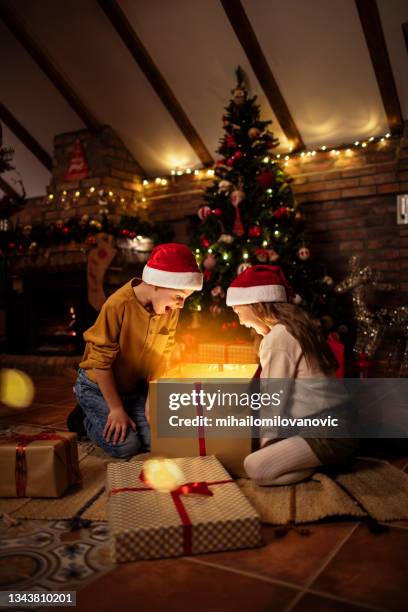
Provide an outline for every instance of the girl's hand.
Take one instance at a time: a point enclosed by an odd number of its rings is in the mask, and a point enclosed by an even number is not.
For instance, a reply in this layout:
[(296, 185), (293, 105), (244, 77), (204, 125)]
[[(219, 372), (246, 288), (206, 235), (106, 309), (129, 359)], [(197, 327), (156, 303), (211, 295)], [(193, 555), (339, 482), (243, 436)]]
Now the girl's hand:
[(114, 408), (116, 409), (111, 409), (108, 415), (103, 434), (105, 440), (109, 442), (112, 439), (113, 444), (117, 445), (118, 441), (124, 442), (127, 434), (127, 427), (130, 426), (133, 431), (136, 431), (136, 425), (123, 408)]

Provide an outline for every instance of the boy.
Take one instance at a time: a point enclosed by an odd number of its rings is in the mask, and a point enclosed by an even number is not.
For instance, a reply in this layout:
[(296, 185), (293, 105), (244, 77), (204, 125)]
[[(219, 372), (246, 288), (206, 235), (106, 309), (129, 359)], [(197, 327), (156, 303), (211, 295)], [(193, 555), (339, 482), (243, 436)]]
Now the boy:
[(156, 246), (143, 270), (142, 279), (134, 278), (116, 291), (105, 302), (93, 326), (84, 333), (86, 344), (85, 352), (79, 368), (74, 390), (79, 405), (68, 418), (68, 428), (79, 433), (81, 428), (76, 421), (78, 410), (84, 412), (83, 425), (89, 438), (113, 457), (127, 458), (145, 450), (150, 450), (150, 431), (145, 412), (149, 379), (159, 376), (164, 371), (172, 349), (180, 309), (184, 306), (184, 301), (193, 291), (202, 289), (203, 278), (193, 254), (187, 246), (175, 242)]

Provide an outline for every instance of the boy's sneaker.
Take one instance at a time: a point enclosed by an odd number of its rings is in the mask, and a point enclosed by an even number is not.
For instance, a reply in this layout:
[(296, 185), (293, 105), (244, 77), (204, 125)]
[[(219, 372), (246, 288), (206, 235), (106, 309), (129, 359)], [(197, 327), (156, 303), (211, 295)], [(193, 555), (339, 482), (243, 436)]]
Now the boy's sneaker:
[(84, 426), (84, 421), (85, 415), (80, 405), (78, 403), (68, 416), (67, 419), (67, 426), (69, 431), (77, 433), (79, 439), (87, 438), (87, 433)]

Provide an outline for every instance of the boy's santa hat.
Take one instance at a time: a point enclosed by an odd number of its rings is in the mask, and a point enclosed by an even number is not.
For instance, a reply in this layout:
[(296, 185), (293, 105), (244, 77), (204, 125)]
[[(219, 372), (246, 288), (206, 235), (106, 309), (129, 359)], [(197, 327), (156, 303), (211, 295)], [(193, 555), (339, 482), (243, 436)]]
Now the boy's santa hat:
[(229, 306), (244, 305), (265, 302), (298, 302), (297, 297), (282, 270), (279, 266), (263, 265), (255, 265), (245, 270), (236, 277), (227, 290), (226, 303)]
[(143, 281), (151, 285), (155, 285), (161, 287), (176, 289), (186, 289), (201, 290), (203, 283), (203, 276), (198, 267), (195, 257), (189, 248), (183, 244), (175, 243), (167, 243), (155, 247), (152, 252), (143, 270), (142, 277)]

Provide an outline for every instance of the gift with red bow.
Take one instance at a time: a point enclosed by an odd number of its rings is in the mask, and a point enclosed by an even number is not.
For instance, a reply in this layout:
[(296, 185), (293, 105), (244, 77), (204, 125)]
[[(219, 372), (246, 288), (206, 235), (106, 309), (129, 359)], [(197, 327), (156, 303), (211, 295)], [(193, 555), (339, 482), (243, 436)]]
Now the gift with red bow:
[(77, 443), (77, 435), (71, 432), (47, 431), (37, 431), (33, 433), (14, 431), (0, 436), (0, 497), (60, 497), (72, 484), (81, 484), (81, 475), (79, 469)]
[(124, 463), (118, 462), (109, 464), (107, 472), (108, 516), (112, 542), (112, 557), (115, 562), (121, 562), (199, 554), (218, 551), (257, 547), (262, 544), (260, 518), (233, 480), (214, 456), (164, 459), (170, 463), (171, 473), (179, 475), (181, 479), (172, 481), (166, 490), (153, 480), (146, 477), (145, 470), (149, 464), (138, 461)]

